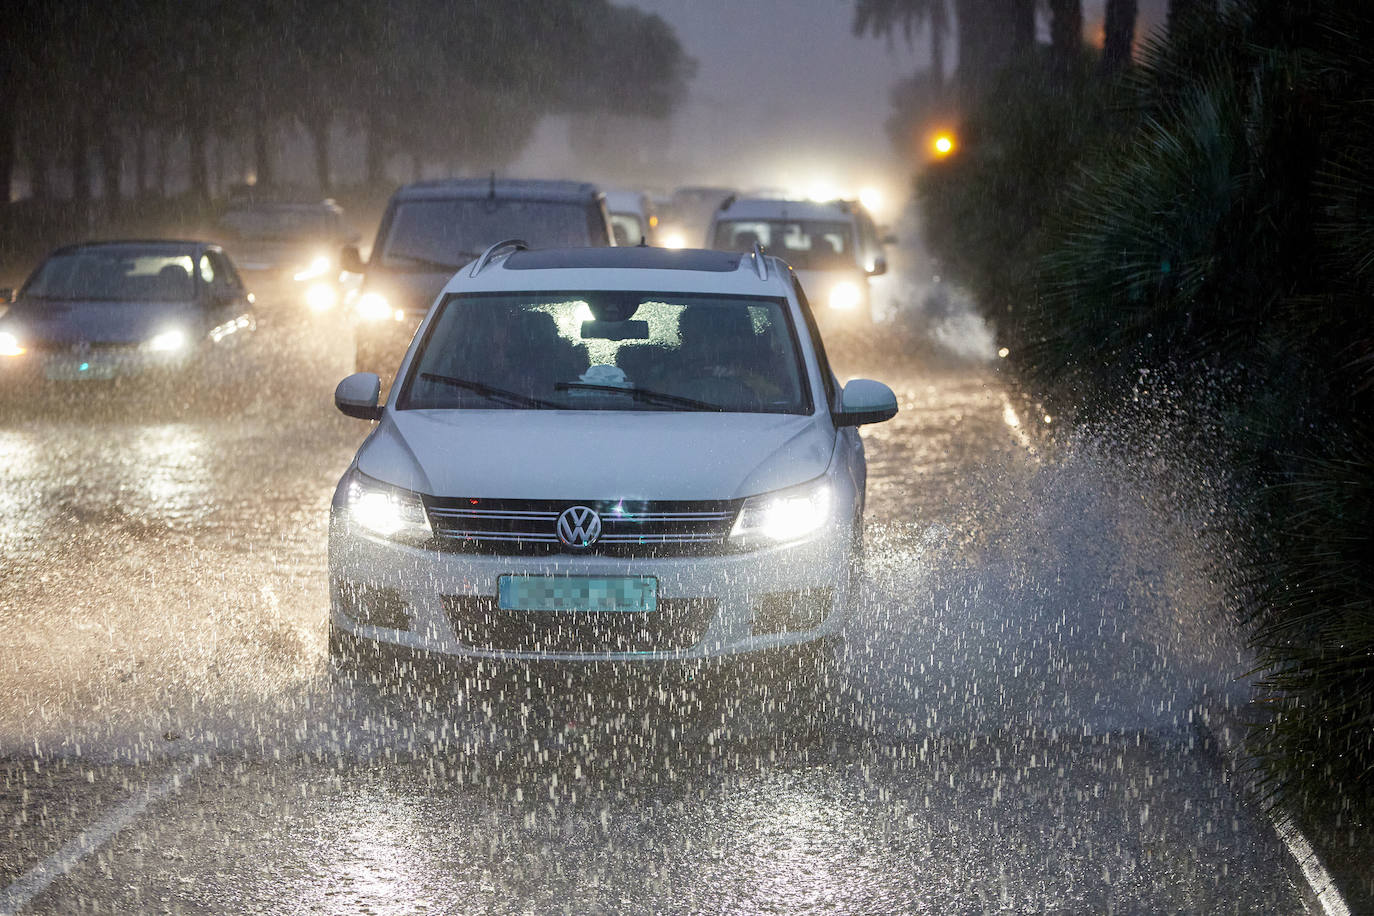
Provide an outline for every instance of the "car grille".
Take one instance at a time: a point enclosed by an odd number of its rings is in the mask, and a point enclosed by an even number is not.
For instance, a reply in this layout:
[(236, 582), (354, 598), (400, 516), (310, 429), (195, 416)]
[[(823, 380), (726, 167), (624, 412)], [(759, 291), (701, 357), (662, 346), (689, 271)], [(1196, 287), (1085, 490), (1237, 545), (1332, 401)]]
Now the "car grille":
[[(425, 498), (426, 508), (440, 548), (461, 552), (511, 554), (540, 554), (567, 553), (618, 556), (669, 556), (723, 552), (742, 501), (551, 501)], [(574, 549), (561, 544), (556, 531), (559, 515), (571, 506), (584, 506), (596, 510), (602, 522), (602, 536), (591, 547)]]
[(501, 610), (493, 597), (444, 595), (443, 603), (458, 642), (467, 647), (480, 650), (543, 653), (615, 653), (686, 650), (699, 643), (716, 612), (716, 599), (658, 599), (657, 610), (650, 612), (558, 612)]

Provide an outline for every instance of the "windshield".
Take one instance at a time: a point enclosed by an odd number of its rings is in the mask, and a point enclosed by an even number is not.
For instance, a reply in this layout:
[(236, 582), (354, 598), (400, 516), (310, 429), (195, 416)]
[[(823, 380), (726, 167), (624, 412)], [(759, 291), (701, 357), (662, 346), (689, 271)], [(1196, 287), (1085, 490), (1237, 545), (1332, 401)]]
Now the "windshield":
[(712, 247), (725, 250), (750, 251), (756, 242), (771, 254), (781, 257), (796, 269), (852, 269), (856, 267), (853, 226), (846, 221), (790, 220), (733, 220), (718, 222)]
[(528, 294), (486, 294), (451, 297), (445, 304), (422, 345), (398, 402), (401, 409), (467, 409), (698, 410), (767, 413), (806, 413), (811, 406), (794, 330), (782, 299), (661, 293), (588, 291)]
[(294, 207), (256, 207), (230, 210), (223, 215), (219, 222), (221, 227), (237, 237), (245, 239), (275, 240), (316, 239), (337, 234), (338, 220), (334, 213), (320, 208)]
[(52, 256), (43, 263), (24, 289), (24, 297), (55, 300), (158, 301), (192, 301), (195, 297), (191, 255), (171, 253), (150, 254), (123, 249), (84, 249)]
[(396, 205), (382, 245), (381, 262), (385, 267), (403, 269), (431, 269), (439, 265), (462, 266), (490, 245), (509, 238), (520, 238), (532, 247), (573, 247), (608, 244), (600, 212), (587, 203), (478, 198), (470, 199), (409, 201)]

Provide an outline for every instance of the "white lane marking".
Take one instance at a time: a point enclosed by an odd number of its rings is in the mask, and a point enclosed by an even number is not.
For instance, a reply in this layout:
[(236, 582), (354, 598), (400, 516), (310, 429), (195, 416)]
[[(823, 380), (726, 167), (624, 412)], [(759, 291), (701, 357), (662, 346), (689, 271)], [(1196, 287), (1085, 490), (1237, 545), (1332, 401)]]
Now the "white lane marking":
[(32, 868), (17, 880), (0, 891), (0, 916), (14, 916), (35, 897), (46, 889), (52, 882), (68, 873), (85, 858), (99, 849), (153, 803), (180, 788), (183, 779), (206, 761), (205, 755), (196, 754), (192, 760), (174, 772), (159, 784), (144, 789), (111, 812), (106, 817), (87, 828), (55, 853)]
[(1312, 891), (1316, 896), (1325, 916), (1350, 916), (1350, 910), (1329, 872), (1308, 840), (1287, 815), (1274, 809), (1270, 809), (1270, 814), (1278, 835), (1299, 865)]

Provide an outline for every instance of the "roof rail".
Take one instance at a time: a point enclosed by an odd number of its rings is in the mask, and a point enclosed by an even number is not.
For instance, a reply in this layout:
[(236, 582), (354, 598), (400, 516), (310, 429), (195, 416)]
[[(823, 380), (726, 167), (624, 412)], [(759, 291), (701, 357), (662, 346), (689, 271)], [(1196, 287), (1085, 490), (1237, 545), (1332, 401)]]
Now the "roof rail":
[(525, 240), (515, 239), (508, 239), (493, 244), (484, 251), (471, 271), (468, 277), (475, 278), (487, 266), (499, 251), (509, 247), (519, 251), (529, 248)]
[(766, 258), (757, 240), (753, 246), (752, 255), (754, 267), (759, 279), (766, 280), (768, 276), (768, 268)]

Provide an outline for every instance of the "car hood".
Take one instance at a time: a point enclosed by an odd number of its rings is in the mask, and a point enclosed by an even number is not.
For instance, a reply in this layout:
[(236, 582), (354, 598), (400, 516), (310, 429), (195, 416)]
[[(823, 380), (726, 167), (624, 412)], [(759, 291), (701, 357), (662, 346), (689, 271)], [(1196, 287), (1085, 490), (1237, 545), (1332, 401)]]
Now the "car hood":
[(337, 246), (325, 242), (293, 239), (272, 240), (268, 239), (237, 240), (225, 246), (241, 270), (248, 271), (286, 268), (299, 271), (310, 264), (314, 258), (322, 254), (331, 258), (337, 255)]
[(824, 474), (831, 458), (836, 434), (825, 416), (654, 411), (389, 410), (359, 453), (358, 468), (370, 477), (430, 495), (457, 497), (594, 500), (630, 498), (678, 500), (725, 499), (752, 495), (801, 483)]
[(83, 343), (134, 343), (143, 341), (172, 327), (199, 328), (204, 318), (200, 311), (193, 303), (175, 302), (88, 301), (58, 301), (28, 302), (20, 300), (0, 320), (0, 328), (14, 333), (24, 341), (58, 346)]
[(795, 270), (796, 277), (814, 304), (820, 294), (826, 292), (840, 282), (847, 281), (862, 285), (867, 281), (867, 274), (856, 267), (850, 268), (815, 270)]

